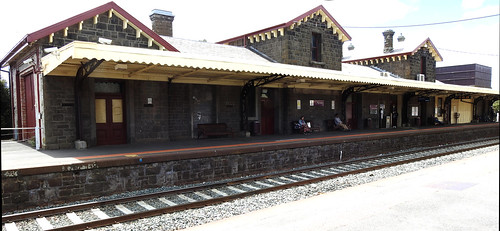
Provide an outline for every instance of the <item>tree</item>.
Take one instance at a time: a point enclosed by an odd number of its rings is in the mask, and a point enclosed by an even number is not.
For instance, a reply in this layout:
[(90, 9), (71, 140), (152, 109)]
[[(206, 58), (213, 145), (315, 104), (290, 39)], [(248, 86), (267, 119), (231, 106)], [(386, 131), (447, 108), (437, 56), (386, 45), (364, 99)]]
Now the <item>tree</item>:
[[(0, 112), (0, 118), (1, 128), (11, 128), (12, 126), (12, 120), (11, 105), (10, 90), (8, 86), (7, 85), (7, 81), (3, 79), (1, 80), (0, 93), (0, 98), (1, 102), (0, 107), (1, 107)], [(1, 137), (2, 139), (6, 139), (11, 138), (11, 135), (4, 135), (4, 133), (7, 134), (12, 133), (8, 131), (2, 131), (2, 135)]]
[(495, 113), (498, 113), (500, 110), (500, 100), (496, 100), (493, 104), (492, 107)]

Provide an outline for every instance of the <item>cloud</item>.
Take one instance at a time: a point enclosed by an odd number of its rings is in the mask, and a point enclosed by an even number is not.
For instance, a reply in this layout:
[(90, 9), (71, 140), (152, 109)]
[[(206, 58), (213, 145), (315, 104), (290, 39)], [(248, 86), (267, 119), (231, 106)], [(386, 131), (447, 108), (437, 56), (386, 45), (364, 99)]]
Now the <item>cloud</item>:
[(462, 8), (465, 9), (473, 9), (478, 8), (482, 6), (484, 2), (484, 0), (462, 0)]
[(409, 5), (397, 0), (380, 0), (376, 1), (368, 0), (351, 0), (347, 1), (332, 2), (332, 4), (324, 4), (325, 6), (336, 19), (339, 19), (340, 23), (346, 26), (377, 26), (382, 25), (405, 18), (405, 16), (411, 12), (419, 10), (413, 5)]

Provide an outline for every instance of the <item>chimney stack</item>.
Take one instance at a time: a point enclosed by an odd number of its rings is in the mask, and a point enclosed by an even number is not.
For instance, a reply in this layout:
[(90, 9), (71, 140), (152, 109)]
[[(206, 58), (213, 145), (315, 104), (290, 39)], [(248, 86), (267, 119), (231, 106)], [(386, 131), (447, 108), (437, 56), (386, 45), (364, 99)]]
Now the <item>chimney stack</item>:
[(152, 22), (152, 30), (158, 34), (164, 36), (168, 36), (172, 37), (173, 36), (173, 32), (172, 23), (174, 19), (174, 16), (171, 11), (160, 10), (158, 9), (154, 9), (151, 14), (150, 18)]
[(393, 45), (393, 36), (395, 32), (392, 30), (387, 30), (383, 32), (384, 40), (384, 53), (389, 53), (393, 51), (394, 50)]

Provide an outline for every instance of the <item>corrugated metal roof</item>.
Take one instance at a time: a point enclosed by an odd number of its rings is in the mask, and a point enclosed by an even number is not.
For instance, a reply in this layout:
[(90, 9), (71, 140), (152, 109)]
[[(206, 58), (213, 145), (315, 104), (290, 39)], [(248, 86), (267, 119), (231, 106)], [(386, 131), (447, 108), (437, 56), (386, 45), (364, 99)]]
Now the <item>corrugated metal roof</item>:
[(416, 89), (431, 89), (449, 91), (489, 94), (499, 94), (498, 90), (486, 89), (482, 88), (427, 82), (390, 77), (384, 77), (380, 76), (380, 72), (368, 67), (346, 64), (341, 65), (344, 70), (340, 71), (300, 66), (252, 60), (237, 60), (227, 57), (210, 57), (194, 53), (183, 53), (128, 47), (118, 46), (76, 41), (71, 43), (60, 49), (42, 58), (43, 74), (48, 75), (60, 65), (69, 59), (90, 59), (94, 58), (117, 62), (167, 66), (230, 72), (239, 73), (255, 73), (265, 75), (281, 75), (300, 78), (308, 78), (312, 80), (324, 80), (339, 81), (357, 84), (377, 84), (389, 86), (405, 87)]

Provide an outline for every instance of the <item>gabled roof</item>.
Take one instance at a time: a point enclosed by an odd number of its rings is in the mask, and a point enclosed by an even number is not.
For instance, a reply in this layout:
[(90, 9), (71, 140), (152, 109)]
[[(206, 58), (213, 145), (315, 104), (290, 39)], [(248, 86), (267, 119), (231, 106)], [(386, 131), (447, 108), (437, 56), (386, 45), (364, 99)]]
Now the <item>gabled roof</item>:
[(240, 39), (244, 39), (248, 38), (252, 40), (254, 38), (258, 39), (260, 37), (265, 38), (266, 35), (269, 39), (272, 34), (275, 38), (279, 34), (283, 35), (284, 28), (290, 28), (292, 29), (316, 15), (322, 15), (322, 21), (327, 23), (327, 27), (332, 29), (334, 34), (338, 34), (340, 39), (344, 42), (345, 41), (352, 40), (350, 36), (331, 15), (322, 5), (319, 6), (314, 8), (287, 22), (256, 31), (218, 42), (216, 43), (223, 44), (227, 44), (230, 42), (235, 41)]
[(174, 51), (178, 52), (178, 50), (167, 42), (157, 34), (124, 10), (112, 1), (105, 4), (62, 21), (26, 35), (21, 40), (0, 62), (0, 66), (2, 66), (12, 57), (26, 45), (45, 37), (53, 35), (53, 33), (63, 30), (69, 27), (108, 11), (110, 16), (113, 14), (122, 20), (128, 25), (139, 31), (140, 29), (140, 34), (150, 39), (160, 47), (170, 51)]
[(392, 52), (384, 53), (382, 47), (380, 50), (371, 53), (362, 51), (350, 51), (343, 53), (346, 55), (341, 62), (346, 63), (350, 63), (354, 64), (359, 63), (367, 63), (392, 61), (396, 60), (407, 59), (409, 55), (412, 55), (418, 51), (421, 47), (427, 47), (434, 58), (438, 62), (444, 60), (440, 54), (435, 46), (430, 39), (429, 37), (424, 40), (416, 40), (420, 42), (413, 41), (395, 42), (394, 46), (394, 50)]

